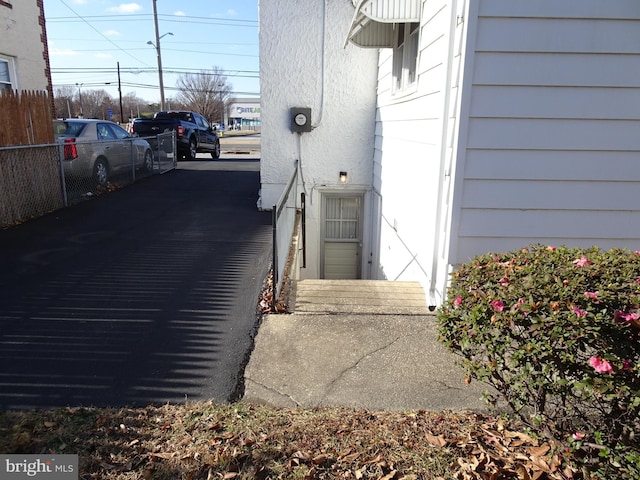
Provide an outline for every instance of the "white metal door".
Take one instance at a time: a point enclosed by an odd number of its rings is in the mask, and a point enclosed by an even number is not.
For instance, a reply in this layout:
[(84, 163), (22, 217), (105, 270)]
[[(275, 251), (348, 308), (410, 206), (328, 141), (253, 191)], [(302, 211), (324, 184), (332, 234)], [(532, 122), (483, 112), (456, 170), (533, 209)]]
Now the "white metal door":
[(327, 195), (323, 197), (323, 225), (322, 268), (321, 277), (327, 279), (361, 279), (361, 263), (362, 227), (361, 223), (362, 215), (362, 195), (356, 195), (348, 196)]

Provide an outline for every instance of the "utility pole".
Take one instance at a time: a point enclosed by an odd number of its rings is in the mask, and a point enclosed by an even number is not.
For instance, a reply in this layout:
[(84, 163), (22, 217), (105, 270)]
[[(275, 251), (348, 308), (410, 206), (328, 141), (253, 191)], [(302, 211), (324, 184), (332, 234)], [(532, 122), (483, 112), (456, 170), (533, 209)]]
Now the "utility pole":
[(161, 55), (160, 40), (158, 21), (156, 0), (152, 0), (153, 11), (155, 30), (155, 45), (157, 53), (157, 59), (159, 80), (160, 96), (160, 110), (163, 111), (165, 110), (165, 102), (164, 91), (163, 76)]
[(117, 62), (118, 84), (119, 101), (120, 111), (120, 124), (124, 124), (123, 112), (122, 93), (121, 86), (120, 67), (119, 62)]

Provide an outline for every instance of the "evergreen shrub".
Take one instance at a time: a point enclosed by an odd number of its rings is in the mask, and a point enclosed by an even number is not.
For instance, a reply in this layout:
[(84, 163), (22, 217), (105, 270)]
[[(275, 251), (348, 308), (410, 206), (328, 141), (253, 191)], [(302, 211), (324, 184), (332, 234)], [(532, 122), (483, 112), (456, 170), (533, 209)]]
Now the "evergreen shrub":
[(565, 444), (577, 469), (596, 478), (640, 479), (640, 253), (619, 249), (603, 251), (596, 247), (585, 249), (533, 245), (518, 251), (481, 255), (455, 269), (445, 303), (438, 310), (439, 335), (445, 345), (458, 356), (470, 379), (476, 379), (491, 385), (498, 393), (487, 398), (493, 402), (504, 401), (532, 430)]

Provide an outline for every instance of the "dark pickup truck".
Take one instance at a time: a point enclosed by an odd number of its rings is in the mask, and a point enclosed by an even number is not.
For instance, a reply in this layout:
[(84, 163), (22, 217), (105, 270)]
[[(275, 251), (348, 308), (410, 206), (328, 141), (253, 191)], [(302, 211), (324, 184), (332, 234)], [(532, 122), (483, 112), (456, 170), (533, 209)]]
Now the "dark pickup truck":
[(163, 111), (155, 113), (152, 119), (137, 118), (133, 120), (130, 133), (136, 134), (140, 137), (150, 137), (165, 132), (176, 131), (177, 147), (179, 157), (189, 160), (194, 160), (198, 152), (210, 153), (214, 159), (218, 159), (220, 155), (220, 142), (215, 128), (200, 114), (188, 111)]

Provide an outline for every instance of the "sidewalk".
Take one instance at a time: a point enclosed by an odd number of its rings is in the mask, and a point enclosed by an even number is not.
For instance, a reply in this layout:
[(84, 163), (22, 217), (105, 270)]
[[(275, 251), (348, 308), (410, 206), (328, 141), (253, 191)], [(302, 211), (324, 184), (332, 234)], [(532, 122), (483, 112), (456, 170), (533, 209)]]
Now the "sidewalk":
[(303, 280), (298, 282), (293, 315), (267, 315), (255, 340), (255, 347), (245, 371), (245, 401), (284, 407), (306, 407), (337, 406), (383, 410), (421, 409), (430, 410), (487, 410), (482, 398), (484, 386), (476, 382), (466, 386), (463, 372), (454, 364), (454, 358), (437, 340), (435, 314), (428, 312), (423, 290), (417, 282)]

